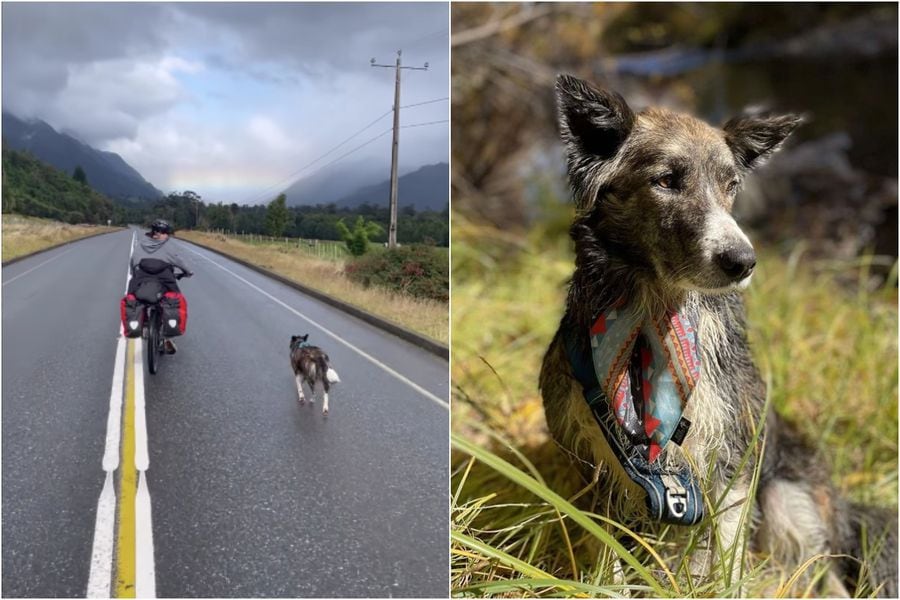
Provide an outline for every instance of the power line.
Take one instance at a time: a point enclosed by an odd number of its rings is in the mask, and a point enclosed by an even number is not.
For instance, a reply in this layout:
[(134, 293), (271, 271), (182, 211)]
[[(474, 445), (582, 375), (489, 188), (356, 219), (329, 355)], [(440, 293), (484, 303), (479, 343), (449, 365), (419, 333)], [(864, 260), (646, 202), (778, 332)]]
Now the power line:
[(409, 42), (402, 44), (406, 48), (412, 47), (417, 44), (425, 40), (437, 35), (442, 34), (449, 34), (449, 30), (446, 26), (440, 29), (424, 35), (417, 38)]
[(449, 122), (449, 120), (439, 120), (437, 121), (433, 121), (420, 123), (401, 126), (401, 128), (407, 128), (418, 127)]
[(431, 100), (403, 106), (399, 108), (409, 108), (424, 105), (430, 104), (442, 101), (445, 101), (450, 99), (449, 97), (440, 98)]
[[(293, 180), (301, 173), (332, 153), (339, 148), (372, 126), (385, 117), (394, 111), (391, 109), (381, 115), (362, 128), (315, 159), (293, 172), (283, 179), (276, 183), (265, 188), (259, 193), (254, 196), (247, 204), (251, 204), (268, 194), (271, 189), (282, 186), (285, 182)], [(384, 135), (383, 133), (378, 135)], [(329, 165), (334, 163), (328, 163)]]
[(364, 147), (391, 132), (393, 128), (390, 128), (377, 135), (344, 154), (340, 156), (332, 161), (321, 167), (323, 169), (335, 163), (349, 155)]

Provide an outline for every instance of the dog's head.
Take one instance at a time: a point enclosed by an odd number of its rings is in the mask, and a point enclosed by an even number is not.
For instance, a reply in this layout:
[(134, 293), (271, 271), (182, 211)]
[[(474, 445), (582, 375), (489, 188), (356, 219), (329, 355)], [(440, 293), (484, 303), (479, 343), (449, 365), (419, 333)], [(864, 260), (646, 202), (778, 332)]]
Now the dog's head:
[(302, 344), (306, 342), (308, 338), (308, 334), (303, 335), (294, 335), (291, 337), (290, 348), (293, 349)]
[(692, 117), (662, 109), (649, 109), (636, 114), (616, 92), (602, 91), (577, 78), (561, 74), (557, 81), (557, 95), (562, 138), (567, 144), (569, 177), (581, 216), (616, 253), (617, 257), (639, 267), (664, 286), (708, 292), (719, 292), (747, 287), (757, 259), (750, 241), (731, 216), (732, 203), (745, 175), (771, 155), (802, 120), (796, 115), (732, 118), (720, 130)]

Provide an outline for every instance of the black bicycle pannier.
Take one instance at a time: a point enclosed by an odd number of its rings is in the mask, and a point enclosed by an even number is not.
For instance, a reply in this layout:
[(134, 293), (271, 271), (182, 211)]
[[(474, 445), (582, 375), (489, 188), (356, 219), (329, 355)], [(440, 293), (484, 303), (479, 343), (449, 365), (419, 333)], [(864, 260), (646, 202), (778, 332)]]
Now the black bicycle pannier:
[(186, 329), (187, 313), (187, 303), (185, 298), (181, 293), (175, 292), (166, 292), (160, 301), (159, 306), (162, 312), (162, 333), (164, 337), (173, 337), (183, 335)]
[(131, 338), (141, 337), (144, 317), (143, 306), (133, 294), (129, 294), (121, 299), (121, 316), (123, 331), (123, 336)]

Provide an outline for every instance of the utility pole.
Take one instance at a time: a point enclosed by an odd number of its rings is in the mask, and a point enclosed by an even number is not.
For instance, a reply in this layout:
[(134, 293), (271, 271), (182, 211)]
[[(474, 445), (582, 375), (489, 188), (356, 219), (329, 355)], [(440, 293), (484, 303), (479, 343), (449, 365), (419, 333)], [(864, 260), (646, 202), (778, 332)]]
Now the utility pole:
[(399, 136), (399, 125), (401, 69), (420, 70), (428, 70), (428, 62), (422, 67), (402, 67), (401, 62), (402, 51), (398, 49), (397, 54), (396, 65), (388, 65), (376, 64), (376, 59), (372, 58), (370, 62), (372, 67), (396, 68), (394, 107), (392, 154), (391, 170), (390, 211), (390, 219), (388, 241), (388, 246), (393, 249), (397, 244), (396, 234), (397, 226), (397, 171)]

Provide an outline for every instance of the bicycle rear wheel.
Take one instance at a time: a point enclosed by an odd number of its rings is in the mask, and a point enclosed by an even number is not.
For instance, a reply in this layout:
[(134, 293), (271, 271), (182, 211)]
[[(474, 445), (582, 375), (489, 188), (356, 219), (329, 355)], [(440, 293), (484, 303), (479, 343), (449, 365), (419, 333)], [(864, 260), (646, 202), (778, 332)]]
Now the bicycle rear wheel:
[(147, 348), (149, 372), (152, 374), (156, 374), (158, 370), (160, 355), (160, 325), (158, 313), (158, 308), (151, 311), (149, 322), (149, 328), (147, 344)]

